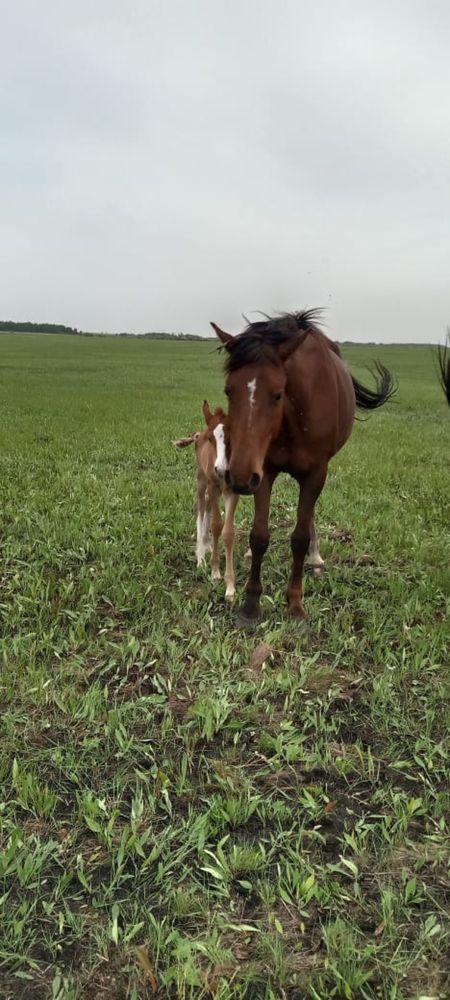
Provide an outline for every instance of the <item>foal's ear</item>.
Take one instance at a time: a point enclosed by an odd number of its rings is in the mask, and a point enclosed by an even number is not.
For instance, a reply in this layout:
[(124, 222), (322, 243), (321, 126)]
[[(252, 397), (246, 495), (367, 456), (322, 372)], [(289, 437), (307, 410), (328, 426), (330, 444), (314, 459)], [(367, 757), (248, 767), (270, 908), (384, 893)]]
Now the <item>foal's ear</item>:
[(218, 325), (213, 322), (210, 323), (216, 334), (222, 343), (226, 348), (229, 348), (233, 342), (235, 338), (231, 335), (221, 329)]
[(210, 409), (209, 404), (207, 400), (204, 400), (202, 409), (206, 424), (208, 426), (213, 415)]

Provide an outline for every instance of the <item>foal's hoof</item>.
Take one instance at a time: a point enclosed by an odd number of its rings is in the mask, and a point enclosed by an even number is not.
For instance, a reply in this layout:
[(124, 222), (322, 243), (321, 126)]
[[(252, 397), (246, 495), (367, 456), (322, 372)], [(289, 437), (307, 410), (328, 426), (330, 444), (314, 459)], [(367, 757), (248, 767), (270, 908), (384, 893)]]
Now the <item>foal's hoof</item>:
[(211, 573), (211, 580), (215, 582), (216, 581), (220, 581), (221, 577), (220, 569), (213, 569)]

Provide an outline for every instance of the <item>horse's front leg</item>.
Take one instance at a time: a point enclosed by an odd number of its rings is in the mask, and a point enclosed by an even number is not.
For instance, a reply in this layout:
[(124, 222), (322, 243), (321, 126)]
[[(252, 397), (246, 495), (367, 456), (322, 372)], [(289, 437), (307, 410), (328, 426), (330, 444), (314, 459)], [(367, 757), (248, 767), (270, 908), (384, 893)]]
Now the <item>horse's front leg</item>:
[(303, 601), (303, 571), (305, 558), (310, 544), (311, 536), (311, 526), (314, 522), (314, 510), (315, 504), (323, 488), (327, 473), (327, 465), (323, 465), (312, 470), (301, 479), (301, 492), (299, 500), (297, 522), (291, 537), (291, 546), (293, 561), (292, 572), (288, 587), (288, 611), (291, 616), (301, 618), (306, 617)]
[(255, 509), (253, 526), (250, 535), (250, 546), (252, 559), (249, 578), (247, 583), (245, 600), (240, 613), (244, 619), (254, 620), (258, 618), (260, 613), (260, 596), (262, 591), (261, 578), (261, 564), (269, 543), (270, 536), (269, 525), (269, 516), (271, 493), (276, 474), (265, 472), (262, 482), (254, 496), (254, 505)]

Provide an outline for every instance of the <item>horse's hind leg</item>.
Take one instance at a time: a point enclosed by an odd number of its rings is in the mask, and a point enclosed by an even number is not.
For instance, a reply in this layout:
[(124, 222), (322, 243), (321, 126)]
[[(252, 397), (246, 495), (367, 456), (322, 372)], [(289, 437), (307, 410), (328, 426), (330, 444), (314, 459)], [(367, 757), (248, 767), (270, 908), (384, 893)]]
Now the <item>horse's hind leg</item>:
[(226, 588), (225, 599), (230, 602), (234, 600), (235, 592), (234, 563), (233, 558), (235, 532), (234, 527), (234, 514), (239, 499), (237, 495), (228, 492), (225, 496), (225, 517), (224, 526), (222, 532), (222, 539), (224, 543), (226, 560), (225, 578)]
[(222, 519), (219, 504), (219, 492), (214, 486), (211, 490), (211, 511), (212, 515), (211, 526), (212, 541), (211, 562), (211, 576), (213, 580), (219, 580), (221, 576), (220, 572), (219, 553), (218, 548), (219, 540), (222, 530)]
[(319, 547), (319, 542), (316, 529), (314, 515), (311, 519), (310, 528), (310, 542), (308, 552), (305, 561), (305, 566), (310, 568), (315, 576), (320, 575), (322, 569), (325, 564), (323, 559), (320, 554)]

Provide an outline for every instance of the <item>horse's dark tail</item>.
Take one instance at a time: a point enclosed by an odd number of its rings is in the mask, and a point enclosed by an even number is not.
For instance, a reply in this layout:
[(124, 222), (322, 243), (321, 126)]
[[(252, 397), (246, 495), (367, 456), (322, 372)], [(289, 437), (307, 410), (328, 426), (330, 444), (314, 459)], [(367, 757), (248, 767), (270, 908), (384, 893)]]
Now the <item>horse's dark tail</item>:
[(385, 366), (378, 362), (375, 365), (375, 369), (372, 373), (376, 382), (376, 389), (372, 390), (364, 386), (352, 376), (352, 380), (355, 393), (356, 405), (360, 408), (366, 410), (371, 410), (380, 407), (385, 403), (393, 396), (397, 389), (396, 383), (392, 375)]
[(447, 331), (447, 341), (444, 346), (438, 345), (438, 354), (439, 376), (442, 387), (448, 403), (450, 407), (450, 327)]

